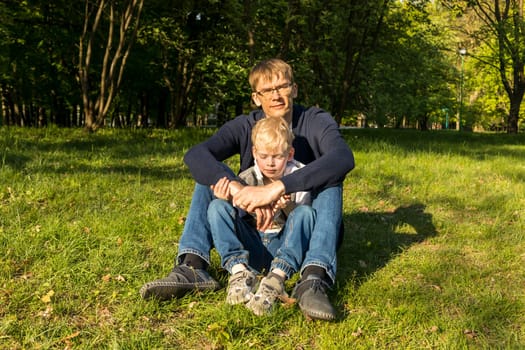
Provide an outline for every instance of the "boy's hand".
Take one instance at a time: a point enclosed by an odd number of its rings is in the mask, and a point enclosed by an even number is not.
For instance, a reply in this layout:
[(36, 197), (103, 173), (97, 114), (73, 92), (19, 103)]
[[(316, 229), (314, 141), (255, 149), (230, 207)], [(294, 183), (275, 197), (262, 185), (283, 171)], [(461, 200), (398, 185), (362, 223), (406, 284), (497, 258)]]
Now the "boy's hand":
[(272, 224), (274, 215), (275, 215), (275, 212), (271, 206), (267, 206), (263, 207), (257, 208), (254, 211), (256, 215), (256, 227), (258, 231), (262, 231), (263, 232), (270, 228)]
[(232, 199), (232, 197), (230, 193), (230, 185), (231, 181), (225, 177), (224, 177), (220, 179), (219, 179), (215, 185), (211, 185), (210, 188), (212, 189), (215, 196), (216, 197), (220, 199), (228, 200), (228, 201)]
[(291, 199), (291, 195), (287, 194), (282, 196), (277, 200), (277, 201), (273, 203), (273, 207), (274, 211), (276, 211), (280, 209), (286, 208)]

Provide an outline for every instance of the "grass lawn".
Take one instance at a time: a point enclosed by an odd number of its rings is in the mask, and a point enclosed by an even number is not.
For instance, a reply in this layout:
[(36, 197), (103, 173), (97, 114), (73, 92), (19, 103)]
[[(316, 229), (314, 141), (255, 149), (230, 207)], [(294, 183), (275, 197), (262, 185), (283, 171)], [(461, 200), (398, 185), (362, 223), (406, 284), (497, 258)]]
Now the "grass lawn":
[[(0, 127), (0, 349), (247, 349), (520, 349), (525, 347), (525, 136), (447, 132), (422, 132), (411, 130), (346, 130), (342, 132), (356, 156), (356, 168), (347, 178), (344, 185), (345, 240), (339, 252), (337, 283), (330, 296), (340, 313), (337, 322), (307, 321), (296, 306), (279, 306), (271, 316), (257, 317), (243, 307), (225, 304), (225, 292), (196, 294), (165, 303), (143, 301), (137, 292), (144, 282), (164, 276), (171, 270), (194, 184), (182, 160), (184, 152), (192, 145), (210, 135), (214, 130), (140, 131), (102, 130), (93, 136), (76, 129), (23, 129)], [(210, 271), (225, 286), (228, 276), (221, 268), (215, 253)], [(239, 162), (235, 159), (229, 164), (235, 168)]]

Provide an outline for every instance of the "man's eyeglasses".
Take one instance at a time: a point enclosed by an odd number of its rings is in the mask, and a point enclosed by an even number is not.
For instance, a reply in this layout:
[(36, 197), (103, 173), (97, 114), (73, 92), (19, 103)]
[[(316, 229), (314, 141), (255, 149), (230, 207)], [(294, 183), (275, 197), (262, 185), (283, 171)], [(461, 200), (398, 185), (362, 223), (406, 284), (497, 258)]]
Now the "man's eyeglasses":
[(289, 82), (272, 88), (263, 89), (255, 92), (257, 94), (262, 97), (271, 97), (274, 91), (280, 95), (283, 96), (290, 94), (293, 84), (294, 83)]

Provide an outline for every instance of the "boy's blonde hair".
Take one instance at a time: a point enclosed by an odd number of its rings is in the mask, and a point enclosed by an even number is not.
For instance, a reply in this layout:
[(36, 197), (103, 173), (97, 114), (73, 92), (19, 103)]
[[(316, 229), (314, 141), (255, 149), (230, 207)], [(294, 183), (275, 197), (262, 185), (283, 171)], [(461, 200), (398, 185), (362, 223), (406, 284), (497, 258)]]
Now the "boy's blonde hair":
[(252, 130), (252, 136), (251, 134), (252, 143), (255, 148), (260, 147), (265, 147), (270, 150), (285, 153), (290, 151), (294, 137), (294, 136), (287, 122), (283, 118), (277, 117), (265, 117), (257, 122)]
[(249, 81), (252, 91), (255, 92), (258, 84), (260, 80), (264, 80), (271, 81), (274, 76), (282, 76), (288, 80), (293, 84), (293, 72), (291, 66), (281, 59), (274, 58), (272, 59), (266, 60), (259, 63), (253, 67), (249, 75)]

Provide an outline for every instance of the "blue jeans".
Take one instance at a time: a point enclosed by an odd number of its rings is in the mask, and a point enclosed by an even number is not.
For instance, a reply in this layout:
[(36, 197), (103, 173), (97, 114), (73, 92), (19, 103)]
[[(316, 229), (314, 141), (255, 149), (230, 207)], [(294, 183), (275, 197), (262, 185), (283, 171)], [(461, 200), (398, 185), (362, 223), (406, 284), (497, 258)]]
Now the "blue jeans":
[(310, 238), (315, 222), (315, 213), (312, 207), (303, 205), (297, 206), (289, 215), (283, 228), (280, 232), (270, 233), (261, 232), (241, 217), (240, 211), (227, 201), (220, 199), (214, 199), (208, 207), (208, 219), (215, 247), (221, 257), (221, 266), (231, 273), (234, 265), (243, 264), (259, 272), (267, 272), (277, 268), (285, 272), (288, 278), (298, 271), (302, 263), (309, 244)]
[[(342, 218), (342, 186), (335, 186), (323, 190), (318, 193), (312, 193), (313, 202), (312, 206), (316, 213), (316, 222), (310, 239), (310, 243), (301, 268), (301, 272), (308, 266), (318, 266), (324, 268), (333, 283), (335, 279), (337, 261), (336, 256), (336, 245)], [(182, 235), (179, 241), (179, 250), (177, 258), (178, 263), (181, 263), (183, 256), (188, 253), (197, 255), (210, 264), (210, 252), (213, 247), (213, 240), (208, 219), (208, 206), (214, 198), (212, 191), (208, 186), (196, 184)]]

